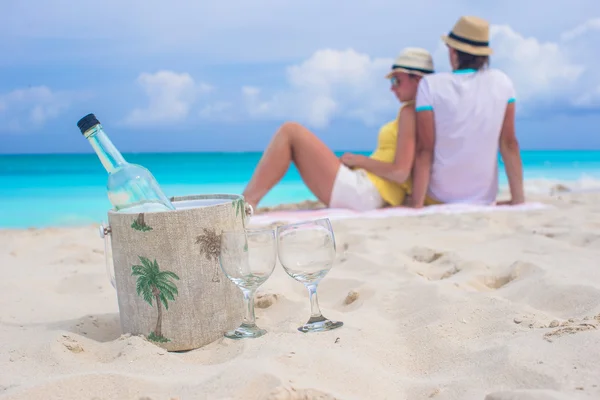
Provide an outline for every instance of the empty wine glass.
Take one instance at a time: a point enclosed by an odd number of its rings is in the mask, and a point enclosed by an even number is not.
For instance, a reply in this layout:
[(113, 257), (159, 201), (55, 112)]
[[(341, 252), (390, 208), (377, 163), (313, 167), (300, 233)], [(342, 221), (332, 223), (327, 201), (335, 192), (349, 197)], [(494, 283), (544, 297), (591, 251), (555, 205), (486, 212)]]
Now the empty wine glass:
[(331, 330), (342, 326), (343, 322), (329, 320), (322, 315), (318, 302), (317, 293), (317, 286), (332, 267), (336, 254), (335, 238), (331, 224), (328, 218), (290, 224), (277, 227), (277, 244), (279, 260), (287, 274), (304, 285), (308, 289), (311, 307), (311, 315), (307, 323), (298, 328), (301, 332), (315, 332)]
[(273, 272), (277, 260), (275, 232), (273, 229), (248, 229), (243, 231), (223, 231), (221, 237), (219, 262), (222, 270), (227, 277), (242, 290), (245, 304), (245, 315), (242, 323), (237, 329), (226, 332), (224, 336), (232, 339), (255, 338), (265, 335), (266, 330), (260, 328), (255, 324), (254, 301), (254, 295), (258, 287), (264, 283)]

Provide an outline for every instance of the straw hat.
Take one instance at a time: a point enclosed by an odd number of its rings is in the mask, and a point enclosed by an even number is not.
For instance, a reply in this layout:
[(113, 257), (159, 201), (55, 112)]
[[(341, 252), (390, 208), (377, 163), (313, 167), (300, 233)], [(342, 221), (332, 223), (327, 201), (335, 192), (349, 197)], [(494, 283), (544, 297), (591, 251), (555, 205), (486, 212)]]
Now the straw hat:
[(427, 50), (420, 48), (413, 48), (409, 47), (404, 49), (398, 56), (392, 66), (392, 70), (385, 76), (388, 80), (394, 72), (402, 72), (419, 75), (423, 76), (434, 72), (433, 62), (431, 54)]
[(442, 40), (450, 47), (468, 54), (484, 56), (491, 55), (493, 52), (489, 45), (489, 24), (486, 20), (473, 16), (463, 16), (457, 21), (452, 30), (448, 35), (443, 35)]

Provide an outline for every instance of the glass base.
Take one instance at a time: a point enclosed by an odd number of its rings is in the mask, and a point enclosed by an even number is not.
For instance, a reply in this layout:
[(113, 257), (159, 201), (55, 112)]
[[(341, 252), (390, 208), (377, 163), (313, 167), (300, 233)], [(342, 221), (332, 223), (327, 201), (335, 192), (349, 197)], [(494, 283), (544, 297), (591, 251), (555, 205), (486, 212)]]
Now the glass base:
[(267, 333), (267, 331), (255, 325), (243, 324), (234, 330), (228, 331), (223, 335), (226, 337), (232, 339), (255, 338), (261, 337)]
[(298, 328), (299, 331), (304, 333), (315, 332), (319, 332), (332, 330), (343, 326), (343, 322), (339, 321), (334, 321), (327, 319), (322, 316), (317, 317), (311, 317), (307, 323), (302, 326)]

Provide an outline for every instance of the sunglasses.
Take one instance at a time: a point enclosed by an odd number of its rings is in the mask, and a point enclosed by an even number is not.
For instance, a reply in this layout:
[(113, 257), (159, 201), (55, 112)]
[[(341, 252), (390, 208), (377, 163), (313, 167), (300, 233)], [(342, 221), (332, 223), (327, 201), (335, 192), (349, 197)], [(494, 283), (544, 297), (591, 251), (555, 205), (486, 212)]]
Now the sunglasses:
[(401, 83), (399, 79), (397, 77), (393, 76), (390, 78), (390, 82), (392, 87), (399, 86)]

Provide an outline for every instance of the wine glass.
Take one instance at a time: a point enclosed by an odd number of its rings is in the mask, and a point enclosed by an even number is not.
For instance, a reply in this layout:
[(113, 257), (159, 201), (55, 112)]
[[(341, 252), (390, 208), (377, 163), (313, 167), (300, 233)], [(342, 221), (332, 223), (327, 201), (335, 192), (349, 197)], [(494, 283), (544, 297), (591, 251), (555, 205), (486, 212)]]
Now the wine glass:
[(311, 315), (307, 323), (297, 329), (302, 332), (315, 332), (332, 330), (342, 326), (343, 322), (329, 320), (322, 315), (318, 302), (317, 293), (317, 286), (332, 267), (336, 254), (335, 238), (329, 218), (324, 218), (311, 221), (294, 223), (277, 227), (277, 245), (279, 259), (286, 273), (293, 278), (304, 285), (308, 290), (311, 307)]
[(227, 277), (241, 289), (244, 298), (245, 314), (242, 324), (234, 330), (226, 332), (224, 336), (231, 339), (256, 338), (264, 335), (267, 331), (260, 328), (255, 324), (254, 301), (254, 295), (258, 287), (264, 283), (271, 275), (275, 267), (277, 258), (275, 233), (274, 229), (248, 229), (240, 231), (224, 231), (221, 236), (219, 262), (222, 270)]

